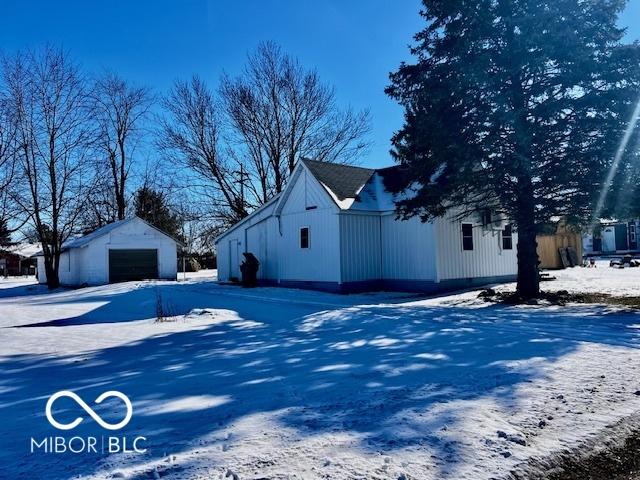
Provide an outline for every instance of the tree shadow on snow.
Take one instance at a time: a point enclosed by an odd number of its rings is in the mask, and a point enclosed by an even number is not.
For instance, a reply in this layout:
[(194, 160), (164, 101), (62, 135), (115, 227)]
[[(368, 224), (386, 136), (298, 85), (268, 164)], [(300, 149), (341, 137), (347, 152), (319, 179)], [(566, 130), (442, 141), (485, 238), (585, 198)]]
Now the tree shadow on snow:
[[(480, 308), (425, 306), (407, 306), (396, 300), (380, 305), (347, 305), (340, 308), (327, 308), (320, 302), (342, 304), (352, 300), (341, 296), (298, 296), (300, 303), (275, 300), (258, 290), (234, 296), (208, 287), (196, 292), (177, 285), (162, 288), (162, 296), (182, 314), (199, 307), (216, 321), (199, 329), (157, 334), (135, 342), (73, 356), (22, 355), (0, 358), (0, 418), (5, 428), (0, 464), (16, 472), (13, 478), (35, 478), (45, 470), (48, 478), (66, 478), (74, 474), (89, 474), (98, 469), (91, 460), (78, 467), (76, 456), (28, 454), (28, 437), (59, 435), (44, 418), (44, 406), (50, 394), (60, 390), (74, 390), (89, 404), (105, 390), (118, 390), (129, 396), (135, 405), (133, 419), (118, 435), (146, 435), (149, 452), (143, 459), (159, 459), (166, 454), (174, 454), (185, 469), (199, 457), (191, 453), (201, 439), (225, 444), (225, 432), (250, 415), (270, 413), (279, 424), (295, 430), (298, 440), (332, 432), (358, 433), (359, 449), (371, 454), (425, 448), (421, 453), (434, 455), (441, 478), (455, 478), (455, 471), (473, 445), (443, 439), (439, 433), (463, 421), (465, 413), (454, 402), (488, 398), (507, 411), (519, 409), (518, 387), (542, 375), (532, 358), (544, 357), (549, 363), (576, 350), (579, 341), (593, 340), (614, 345), (637, 345), (624, 315), (606, 322), (591, 321), (585, 329), (585, 316), (602, 313), (597, 307), (542, 314), (535, 324), (529, 323), (531, 311), (499, 306)], [(85, 315), (38, 324), (59, 326), (101, 323), (131, 313), (126, 320), (151, 319), (155, 308), (153, 290), (141, 288), (93, 300), (107, 302)], [(71, 422), (79, 413), (76, 403), (62, 399), (56, 403), (56, 417)], [(73, 435), (104, 435), (89, 418), (73, 431)], [(105, 405), (95, 411), (118, 420), (121, 415), (117, 407)], [(136, 465), (140, 458), (123, 459), (123, 465)], [(529, 366), (518, 370), (510, 367), (516, 360)]]

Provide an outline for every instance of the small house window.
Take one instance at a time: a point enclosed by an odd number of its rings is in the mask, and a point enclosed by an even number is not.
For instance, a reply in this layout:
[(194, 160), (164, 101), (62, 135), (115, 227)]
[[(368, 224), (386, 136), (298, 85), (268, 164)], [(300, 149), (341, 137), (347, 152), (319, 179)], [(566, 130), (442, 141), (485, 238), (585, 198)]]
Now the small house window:
[(462, 236), (463, 250), (468, 251), (473, 250), (473, 225), (468, 223), (462, 223)]
[(502, 246), (503, 250), (511, 250), (513, 249), (512, 226), (510, 225), (506, 225), (502, 232)]
[(300, 248), (304, 249), (308, 249), (310, 245), (309, 227), (303, 227), (301, 228), (300, 229)]

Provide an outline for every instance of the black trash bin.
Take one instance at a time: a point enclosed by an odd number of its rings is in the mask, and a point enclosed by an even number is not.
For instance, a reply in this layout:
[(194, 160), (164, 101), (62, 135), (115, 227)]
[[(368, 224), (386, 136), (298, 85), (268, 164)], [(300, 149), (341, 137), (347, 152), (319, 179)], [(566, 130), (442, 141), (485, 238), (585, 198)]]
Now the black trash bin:
[(246, 252), (242, 254), (245, 258), (243, 262), (241, 263), (240, 268), (242, 276), (242, 283), (243, 287), (253, 287), (257, 286), (257, 273), (259, 269), (260, 262), (258, 260), (251, 252)]

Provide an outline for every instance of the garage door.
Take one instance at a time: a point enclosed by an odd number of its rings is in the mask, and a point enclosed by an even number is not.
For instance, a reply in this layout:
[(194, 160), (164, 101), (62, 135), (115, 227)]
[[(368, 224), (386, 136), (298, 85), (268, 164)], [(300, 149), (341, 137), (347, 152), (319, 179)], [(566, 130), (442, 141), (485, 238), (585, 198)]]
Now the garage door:
[(133, 280), (152, 279), (158, 278), (158, 272), (157, 249), (109, 249), (109, 279), (110, 283), (120, 282)]

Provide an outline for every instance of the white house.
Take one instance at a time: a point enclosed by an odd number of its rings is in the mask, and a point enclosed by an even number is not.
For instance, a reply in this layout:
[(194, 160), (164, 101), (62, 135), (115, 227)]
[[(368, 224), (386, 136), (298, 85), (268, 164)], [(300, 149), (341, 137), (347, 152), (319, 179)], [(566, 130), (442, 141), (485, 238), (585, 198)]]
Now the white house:
[[(168, 279), (175, 280), (177, 276), (177, 241), (173, 238), (138, 217), (133, 217), (109, 224), (87, 235), (69, 240), (63, 244), (59, 268), (59, 277), (61, 285), (96, 285), (130, 280), (151, 279)], [(40, 283), (46, 283), (46, 274), (44, 266), (44, 258), (41, 252), (38, 258), (38, 278)]]
[(302, 159), (295, 169), (284, 191), (217, 238), (218, 276), (221, 281), (239, 279), (243, 251), (253, 253), (260, 262), (258, 277), (262, 283), (341, 292), (376, 290), (380, 289), (431, 292), (515, 279), (517, 268), (516, 251), (517, 235), (505, 221), (491, 221), (490, 215), (474, 215), (459, 219), (453, 213), (425, 224), (418, 217), (404, 221), (396, 219), (394, 198), (384, 187), (398, 173), (397, 167), (376, 170)]

